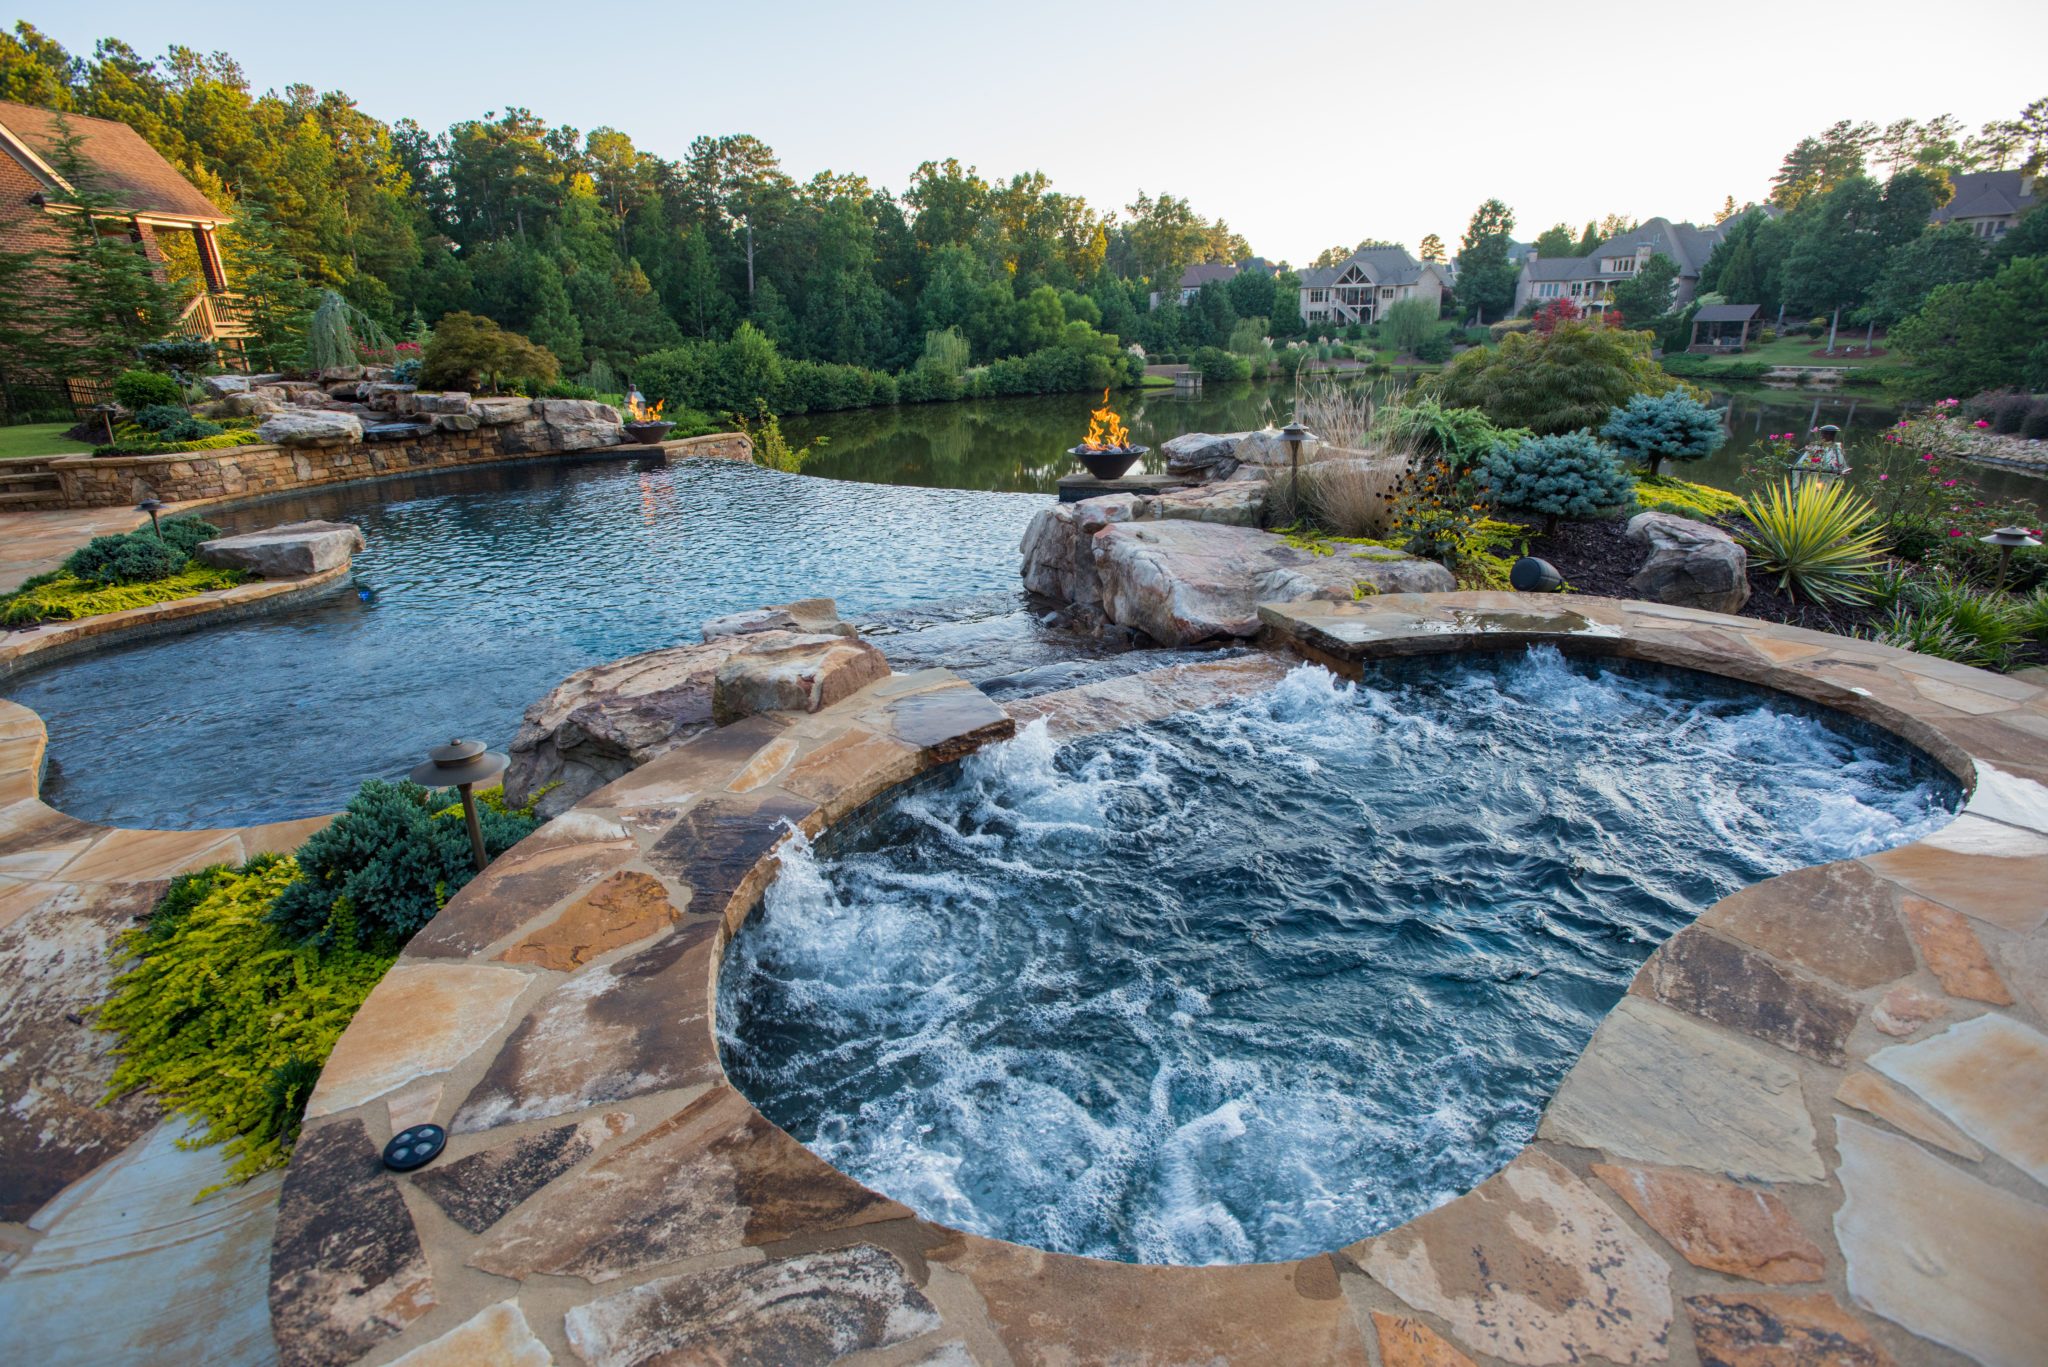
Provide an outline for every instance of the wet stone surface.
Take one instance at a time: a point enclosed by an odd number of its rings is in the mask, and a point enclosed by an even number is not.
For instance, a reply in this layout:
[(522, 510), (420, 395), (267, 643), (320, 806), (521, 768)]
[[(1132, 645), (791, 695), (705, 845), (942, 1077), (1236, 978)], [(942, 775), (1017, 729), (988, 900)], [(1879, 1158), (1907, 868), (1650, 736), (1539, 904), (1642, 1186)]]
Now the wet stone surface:
[(1822, 982), (1780, 969), (1761, 953), (1692, 926), (1670, 939), (1641, 969), (1631, 990), (1702, 1018), (1781, 1045), (1835, 1066), (1845, 1061), (1844, 1047), (1860, 1013), (1854, 1000)]
[(1803, 1296), (1757, 1293), (1691, 1296), (1684, 1300), (1700, 1362), (1706, 1367), (1893, 1367), (1893, 1362), (1866, 1328), (1827, 1294)]
[(1765, 1283), (1797, 1283), (1820, 1280), (1824, 1270), (1824, 1253), (1798, 1224), (1782, 1200), (1773, 1193), (1683, 1171), (1596, 1164), (1592, 1172), (1624, 1198), (1636, 1213), (1694, 1265)]

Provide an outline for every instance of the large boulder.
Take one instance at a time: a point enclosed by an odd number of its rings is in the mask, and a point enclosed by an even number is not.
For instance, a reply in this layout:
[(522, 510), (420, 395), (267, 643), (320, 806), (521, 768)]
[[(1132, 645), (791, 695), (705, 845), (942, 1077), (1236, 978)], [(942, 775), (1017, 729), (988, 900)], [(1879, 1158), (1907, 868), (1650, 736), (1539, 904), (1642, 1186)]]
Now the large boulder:
[(431, 392), (413, 392), (397, 396), (396, 411), (402, 415), (468, 414), (471, 403), (470, 394), (461, 391)]
[(223, 375), (204, 376), (200, 382), (204, 391), (210, 399), (219, 400), (235, 394), (244, 392), (250, 388), (250, 379), (245, 375)]
[(1094, 564), (1099, 577), (1103, 612), (1111, 622), (1142, 631), (1163, 645), (1184, 646), (1219, 637), (1250, 637), (1258, 633), (1257, 603), (1318, 599), (1349, 601), (1359, 593), (1448, 592), (1456, 588), (1452, 575), (1439, 564), (1378, 547), (1322, 556), (1288, 546), (1280, 536), (1248, 527), (1177, 519), (1112, 523), (1094, 537)]
[(585, 400), (545, 399), (534, 404), (547, 428), (552, 449), (564, 451), (581, 450), (620, 444), (624, 441), (623, 422), (617, 410), (609, 405)]
[(771, 606), (707, 619), (702, 625), (702, 638), (707, 642), (721, 638), (774, 631), (851, 636), (858, 635), (858, 628), (838, 618), (835, 599), (819, 598)]
[[(1270, 478), (1278, 473), (1289, 471), (1295, 459), (1289, 444), (1279, 430), (1269, 427), (1258, 431), (1247, 433), (1238, 442), (1232, 454), (1242, 467), (1256, 467), (1254, 478)], [(1326, 449), (1323, 443), (1311, 437), (1303, 440), (1300, 447), (1299, 462), (1304, 467), (1325, 456)], [(1235, 477), (1244, 478), (1247, 471), (1240, 468)]]
[(1238, 444), (1249, 433), (1215, 434), (1197, 432), (1180, 435), (1163, 443), (1160, 449), (1167, 459), (1167, 469), (1169, 474), (1194, 476), (1207, 480), (1225, 480), (1237, 469), (1239, 462), (1235, 454)]
[(397, 414), (402, 399), (416, 392), (416, 386), (386, 381), (375, 381), (365, 380), (358, 397), (375, 411)]
[(476, 419), (480, 424), (493, 426), (523, 421), (534, 417), (532, 401), (519, 396), (472, 399), (468, 409), (468, 415)]
[(228, 394), (220, 402), (220, 413), (224, 416), (239, 417), (262, 416), (282, 412), (287, 406), (285, 391), (274, 387), (261, 387)]
[(215, 568), (245, 569), (265, 578), (285, 578), (317, 573), (349, 564), (353, 552), (366, 546), (360, 529), (352, 523), (311, 521), (283, 524), (268, 529), (219, 538), (199, 544), (196, 558)]
[(815, 696), (823, 706), (890, 672), (879, 652), (860, 641), (778, 631), (734, 636), (644, 653), (577, 672), (528, 709), (510, 747), (505, 782), (506, 799), (517, 806), (537, 798), (539, 814), (553, 818), (589, 793), (725, 721), (791, 703), (807, 709)]
[(362, 422), (352, 412), (305, 409), (275, 412), (258, 428), (258, 441), (279, 445), (323, 447), (344, 445), (361, 441), (363, 433)]
[(769, 632), (720, 639), (740, 642), (738, 650), (715, 672), (713, 692), (713, 717), (721, 726), (759, 712), (778, 711), (816, 712), (891, 674), (884, 654), (864, 640), (828, 634)]
[[(1021, 573), (1025, 589), (1064, 603), (1092, 605), (1100, 601), (1099, 583), (1094, 564), (1093, 533), (1105, 524), (1106, 510), (1099, 505), (1112, 501), (1105, 498), (1054, 504), (1041, 509), (1028, 524), (1020, 544), (1022, 556)], [(1120, 501), (1117, 511), (1129, 518), (1128, 499)], [(1083, 527), (1081, 520), (1085, 512), (1096, 525)]]
[(1732, 614), (1739, 611), (1750, 597), (1745, 550), (1728, 533), (1709, 524), (1651, 510), (1630, 519), (1625, 534), (1630, 541), (1650, 548), (1652, 553), (1642, 569), (1629, 580), (1629, 587), (1641, 597), (1655, 602)]

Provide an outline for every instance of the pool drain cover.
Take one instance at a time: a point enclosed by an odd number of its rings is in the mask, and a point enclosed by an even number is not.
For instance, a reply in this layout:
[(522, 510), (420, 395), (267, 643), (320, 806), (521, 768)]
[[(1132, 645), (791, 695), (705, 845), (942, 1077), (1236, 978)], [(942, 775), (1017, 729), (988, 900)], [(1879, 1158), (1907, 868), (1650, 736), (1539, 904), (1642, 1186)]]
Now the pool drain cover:
[(393, 1170), (403, 1172), (417, 1169), (432, 1161), (445, 1147), (446, 1133), (439, 1125), (423, 1124), (404, 1129), (388, 1143), (383, 1152), (384, 1165)]

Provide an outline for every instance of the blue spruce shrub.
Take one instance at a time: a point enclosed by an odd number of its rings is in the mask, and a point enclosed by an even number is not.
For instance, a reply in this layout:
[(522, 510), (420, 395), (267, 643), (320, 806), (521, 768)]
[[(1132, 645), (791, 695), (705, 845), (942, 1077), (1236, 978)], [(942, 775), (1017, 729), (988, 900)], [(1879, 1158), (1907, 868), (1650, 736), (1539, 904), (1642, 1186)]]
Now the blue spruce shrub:
[(1704, 458), (1720, 448), (1727, 438), (1720, 413), (1680, 390), (1655, 395), (1637, 394), (1625, 406), (1613, 408), (1601, 435), (1628, 459), (1639, 463), (1655, 474), (1664, 460), (1690, 461)]
[[(339, 899), (346, 898), (363, 943), (382, 952), (401, 946), (475, 875), (471, 846), (457, 792), (373, 779), (363, 784), (340, 817), (309, 839), (296, 853), (302, 875), (277, 897), (266, 916), (288, 934), (305, 941), (324, 935)], [(478, 813), (488, 855), (493, 859), (539, 826), (537, 819), (502, 813), (480, 802)]]
[(183, 407), (176, 404), (147, 404), (135, 412), (133, 420), (135, 425), (150, 432), (161, 433), (189, 420), (191, 416)]
[(1634, 478), (1622, 469), (1613, 450), (1597, 441), (1587, 428), (1575, 432), (1503, 442), (1482, 457), (1473, 472), (1473, 480), (1501, 506), (1546, 514), (1553, 529), (1558, 518), (1586, 519), (1633, 501)]

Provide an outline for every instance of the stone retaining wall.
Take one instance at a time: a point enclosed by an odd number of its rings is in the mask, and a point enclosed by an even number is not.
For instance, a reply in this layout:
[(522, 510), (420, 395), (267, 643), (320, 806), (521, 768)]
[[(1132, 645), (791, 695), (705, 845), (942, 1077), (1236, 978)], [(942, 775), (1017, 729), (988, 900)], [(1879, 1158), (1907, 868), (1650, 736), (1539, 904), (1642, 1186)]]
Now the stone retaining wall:
[[(401, 440), (358, 442), (329, 448), (260, 444), (206, 451), (127, 457), (62, 456), (46, 462), (61, 483), (61, 493), (46, 506), (69, 508), (132, 506), (147, 495), (171, 502), (262, 496), (307, 487), (514, 459), (548, 459), (573, 454), (588, 458), (614, 452), (623, 457), (629, 448), (605, 447), (576, 453), (522, 449), (507, 437), (524, 431), (524, 424), (479, 427), (476, 431), (437, 431)], [(739, 434), (719, 433), (630, 449), (650, 453), (658, 449), (672, 459), (689, 456), (751, 461), (751, 445)]]

